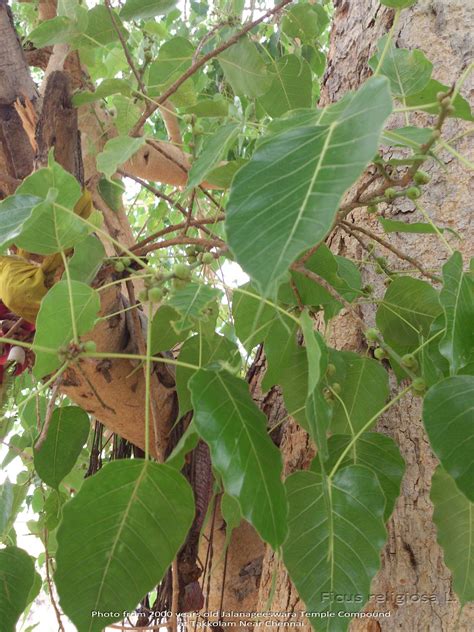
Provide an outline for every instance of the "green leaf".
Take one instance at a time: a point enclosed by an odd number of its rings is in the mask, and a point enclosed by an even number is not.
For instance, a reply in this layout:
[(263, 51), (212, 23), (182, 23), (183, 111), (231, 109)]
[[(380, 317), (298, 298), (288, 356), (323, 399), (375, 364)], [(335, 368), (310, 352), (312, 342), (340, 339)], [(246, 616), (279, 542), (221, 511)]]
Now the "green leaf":
[(474, 451), (474, 376), (463, 375), (448, 378), (432, 386), (425, 397), (423, 408), (423, 421), (433, 450), (444, 468), (453, 478), (457, 486), (470, 501), (474, 502), (474, 462), (472, 458)]
[(14, 507), (14, 490), (16, 486), (7, 478), (0, 487), (0, 534), (2, 538), (8, 533), (7, 527), (9, 527)]
[(0, 619), (2, 623), (2, 632), (15, 632), (17, 623), (28, 603), (29, 594), (35, 579), (35, 572), (33, 559), (22, 549), (12, 546), (0, 550), (0, 584), (2, 588), (0, 591)]
[(24, 196), (34, 196), (40, 199), (39, 203), (33, 208), (30, 216), (24, 221), (20, 235), (14, 240), (17, 246), (31, 252), (46, 255), (55, 253), (67, 249), (85, 237), (91, 229), (74, 213), (74, 208), (81, 195), (81, 189), (78, 181), (51, 158), (48, 167), (38, 170), (24, 180), (17, 190), (17, 195)]
[(284, 16), (281, 22), (281, 31), (290, 37), (299, 39), (305, 43), (310, 43), (321, 34), (329, 23), (329, 16), (322, 6), (307, 3), (304, 3), (291, 7)]
[(125, 20), (141, 19), (145, 19), (160, 15), (165, 15), (176, 6), (178, 0), (127, 0), (127, 1), (120, 12), (120, 17)]
[[(97, 47), (97, 45), (106, 45), (119, 40), (117, 32), (108, 10), (106, 6), (102, 5), (97, 5), (88, 11), (88, 23), (84, 33), (75, 43), (80, 46), (89, 47)], [(115, 10), (112, 10), (116, 24), (124, 39), (127, 40), (129, 35), (127, 31), (123, 26), (119, 17)]]
[(393, 43), (389, 43), (382, 64), (379, 68), (379, 61), (382, 56), (386, 46), (388, 35), (386, 35), (379, 40), (377, 47), (378, 52), (369, 60), (369, 65), (374, 72), (378, 67), (379, 72), (387, 77), (390, 81), (392, 93), (402, 100), (409, 96), (417, 93), (423, 90), (430, 80), (433, 67), (432, 63), (427, 59), (422, 51), (417, 49), (409, 50), (395, 47)]
[[(220, 366), (231, 367), (236, 372), (240, 367), (241, 360), (239, 351), (237, 346), (226, 337), (215, 334), (211, 337), (205, 337), (200, 335), (196, 335), (188, 339), (181, 348), (178, 359), (182, 363), (193, 364), (201, 368), (213, 365), (213, 368)], [(190, 378), (195, 374), (196, 370), (183, 366), (178, 365), (176, 368), (176, 391), (178, 396), (179, 408), (179, 413), (178, 417), (182, 417), (186, 413), (192, 409), (191, 394), (188, 386)]]
[(196, 104), (186, 108), (186, 113), (190, 114), (194, 114), (198, 117), (225, 117), (228, 115), (229, 105), (226, 99), (225, 100), (222, 96), (217, 94), (218, 98), (200, 100)]
[[(365, 466), (375, 473), (385, 497), (384, 523), (388, 520), (392, 513), (397, 499), (400, 494), (400, 487), (405, 469), (405, 463), (395, 442), (388, 436), (378, 433), (363, 433), (338, 466), (338, 470), (352, 464)], [(331, 471), (353, 438), (348, 435), (341, 435), (337, 434), (330, 437), (328, 441), (329, 458), (325, 466), (326, 471)], [(317, 458), (312, 461), (311, 470), (320, 474), (320, 464)]]
[(474, 575), (472, 571), (474, 564), (474, 505), (459, 490), (451, 477), (446, 473), (442, 467), (438, 466), (433, 476), (430, 496), (434, 506), (433, 520), (437, 529), (437, 540), (443, 550), (445, 563), (452, 573), (453, 589), (462, 605), (474, 599)]
[(219, 128), (217, 132), (204, 141), (202, 150), (197, 158), (192, 165), (188, 175), (187, 190), (197, 186), (204, 181), (207, 174), (226, 156), (228, 151), (233, 144), (239, 133), (240, 126), (234, 123), (230, 123)]
[(474, 358), (474, 279), (472, 273), (464, 273), (462, 256), (459, 252), (455, 252), (443, 267), (443, 288), (440, 293), (440, 301), (444, 311), (446, 332), (439, 344), (439, 349), (442, 355), (449, 361), (452, 374), (456, 374)]
[(252, 98), (261, 96), (267, 92), (271, 85), (272, 81), (271, 75), (268, 72), (263, 57), (259, 52), (256, 45), (245, 36), (236, 43), (218, 56), (218, 60), (223, 71), (226, 79), (237, 96), (245, 96)]
[(71, 406), (65, 406), (54, 410), (50, 422), (47, 435), (45, 440), (39, 449), (34, 448), (34, 461), (35, 469), (41, 479), (51, 487), (58, 489), (60, 483), (67, 474), (72, 470), (87, 439), (90, 429), (90, 422), (87, 413), (79, 407)]
[(286, 316), (284, 310), (281, 311), (269, 301), (263, 299), (251, 284), (246, 284), (233, 290), (232, 311), (235, 324), (236, 334), (247, 351), (251, 351), (255, 346), (264, 341), (273, 327), (275, 327), (279, 322), (289, 337), (294, 326), (293, 321), (290, 317)]
[(150, 351), (151, 355), (155, 355), (160, 352), (170, 350), (177, 344), (185, 339), (187, 335), (186, 329), (178, 333), (174, 328), (173, 323), (179, 320), (179, 314), (175, 309), (165, 303), (159, 307), (155, 314), (151, 323), (152, 330), (151, 335), (151, 340)]
[(98, 293), (87, 285), (78, 281), (71, 281), (70, 287), (73, 295), (69, 295), (69, 284), (65, 281), (60, 281), (53, 286), (42, 301), (36, 323), (36, 332), (33, 346), (36, 356), (33, 372), (38, 379), (56, 370), (61, 364), (58, 354), (42, 351), (41, 347), (58, 350), (71, 342), (73, 337), (72, 317), (76, 323), (78, 336), (84, 334), (93, 328), (100, 306), (100, 301)]
[(42, 200), (38, 196), (32, 195), (25, 195), (15, 194), (0, 202), (0, 246), (10, 246), (21, 233), (24, 224), (31, 215), (33, 210)]
[[(160, 47), (157, 59), (151, 65), (149, 70), (148, 85), (149, 96), (157, 96), (168, 87), (191, 66), (195, 50), (193, 45), (184, 37), (175, 37), (168, 40)], [(186, 102), (186, 94), (193, 93), (193, 79), (191, 78), (183, 84), (171, 99), (175, 101), (178, 94), (178, 105), (187, 106), (192, 105), (195, 100), (195, 96), (191, 99), (192, 103), (179, 102), (180, 95)]]
[[(301, 599), (309, 612), (358, 612), (363, 606), (369, 595), (371, 581), (380, 567), (380, 551), (385, 542), (386, 534), (383, 518), (385, 499), (376, 475), (364, 466), (352, 465), (336, 473), (333, 479), (327, 481), (328, 491), (324, 489), (325, 482), (320, 475), (310, 471), (300, 471), (288, 477), (286, 483), (289, 505), (289, 533), (283, 548), (283, 560)], [(349, 619), (336, 614), (333, 618), (310, 617), (310, 623), (316, 631), (343, 631), (347, 629)], [(340, 595), (354, 595), (354, 589), (360, 599), (340, 599)]]
[[(378, 220), (386, 233), (400, 232), (407, 233), (432, 234), (436, 234), (436, 228), (431, 224), (419, 222), (410, 223), (377, 217)], [(443, 231), (443, 228), (438, 228), (438, 231)]]
[(280, 116), (292, 109), (310, 107), (312, 96), (312, 76), (310, 67), (306, 60), (293, 54), (284, 56), (275, 61), (273, 67), (269, 72), (273, 79), (269, 90), (260, 99), (260, 103), (269, 115), (275, 118)]
[[(408, 96), (404, 104), (408, 107), (413, 107), (418, 106), (420, 110), (433, 114), (438, 114), (440, 111), (440, 105), (437, 96), (439, 92), (446, 93), (450, 92), (450, 87), (443, 84), (433, 79), (432, 78), (421, 92)], [(473, 121), (470, 105), (462, 96), (458, 94), (453, 101), (454, 112), (448, 115), (470, 121)]]
[(324, 460), (328, 458), (327, 434), (331, 420), (331, 410), (323, 395), (320, 383), (326, 371), (327, 365), (327, 348), (320, 334), (314, 331), (314, 323), (306, 310), (301, 313), (300, 319), (306, 348), (308, 364), (308, 378), (307, 382), (308, 388), (305, 410), (310, 434), (317, 447), (319, 456)]
[(174, 291), (167, 304), (178, 312), (180, 319), (174, 322), (175, 330), (179, 333), (189, 329), (199, 323), (206, 324), (212, 321), (216, 315), (213, 306), (216, 299), (221, 296), (221, 292), (215, 288), (199, 283), (188, 283), (184, 288)]
[(409, 7), (413, 5), (418, 1), (416, 0), (380, 0), (381, 4), (392, 8), (401, 8), (401, 9)]
[[(79, 630), (101, 631), (105, 623), (101, 617), (93, 616), (94, 612), (115, 612), (132, 611), (143, 596), (159, 583), (183, 543), (194, 516), (193, 492), (183, 476), (172, 467), (138, 459), (109, 462), (95, 475), (87, 479), (78, 494), (63, 507), (63, 519), (58, 530), (55, 581), (63, 610)], [(106, 619), (108, 624), (121, 619), (123, 614)]]
[(392, 146), (406, 146), (418, 150), (420, 146), (428, 142), (431, 136), (431, 130), (428, 128), (423, 128), (409, 126), (405, 127), (388, 130), (384, 130), (382, 136), (382, 140)]
[(297, 348), (297, 337), (298, 325), (294, 322), (290, 322), (287, 327), (284, 322), (277, 318), (268, 331), (266, 336), (264, 345), (266, 362), (267, 367), (261, 385), (263, 392), (267, 391), (273, 386), (279, 383), (286, 372), (287, 367), (291, 364), (292, 357)]
[(392, 107), (386, 79), (375, 77), (367, 81), (360, 90), (345, 99), (343, 108), (330, 125), (299, 127), (272, 137), (258, 147), (249, 163), (240, 169), (234, 178), (226, 214), (226, 227), (229, 244), (238, 262), (256, 283), (264, 296), (274, 295), (289, 266), (299, 254), (323, 239), (331, 227), (341, 198), (346, 189), (356, 180), (375, 153), (383, 124)]
[(195, 448), (200, 440), (199, 435), (192, 421), (191, 422), (186, 430), (179, 440), (172, 452), (168, 457), (165, 464), (173, 467), (180, 471), (185, 466), (185, 456)]
[(331, 427), (331, 432), (344, 434), (349, 433), (353, 435), (359, 431), (383, 408), (389, 394), (388, 374), (380, 363), (370, 358), (364, 357), (352, 352), (332, 351), (328, 360), (336, 366), (336, 373), (331, 377), (332, 383), (338, 383), (341, 387), (340, 393), (335, 398)]
[(94, 91), (80, 91), (73, 96), (73, 105), (77, 107), (84, 104), (94, 102), (100, 99), (116, 94), (130, 95), (131, 92), (130, 83), (123, 79), (111, 78), (109, 79), (104, 79)]
[(81, 34), (81, 25), (74, 19), (64, 16), (58, 16), (42, 22), (29, 34), (28, 38), (37, 48), (41, 48), (54, 45), (60, 43), (66, 43), (70, 41)]
[[(106, 253), (102, 244), (98, 238), (94, 235), (89, 235), (82, 241), (75, 245), (74, 254), (68, 262), (69, 277), (73, 280), (88, 284), (92, 282), (101, 266)], [(66, 273), (63, 273), (63, 280), (67, 280)]]
[(134, 138), (127, 136), (119, 136), (108, 141), (104, 147), (103, 151), (97, 155), (97, 169), (105, 174), (106, 177), (110, 179), (115, 173), (118, 167), (127, 161), (145, 144), (146, 140), (144, 137)]
[(233, 161), (229, 161), (226, 163), (216, 167), (209, 172), (206, 179), (210, 183), (221, 188), (226, 189), (230, 187), (235, 173), (248, 161), (240, 158)]
[(285, 540), (287, 528), (286, 522), (287, 506), (284, 488), (281, 482), (282, 462), (280, 452), (271, 440), (267, 432), (265, 416), (252, 401), (246, 382), (224, 371), (209, 371), (201, 369), (191, 378), (189, 385), (192, 395), (195, 425), (203, 440), (209, 445), (213, 465), (222, 478), (226, 493), (238, 500), (244, 518), (252, 524), (263, 539), (275, 549)]
[(401, 354), (408, 353), (419, 346), (421, 336), (427, 337), (432, 322), (441, 311), (438, 293), (426, 282), (410, 277), (397, 277), (389, 286), (376, 314), (376, 322), (386, 342)]

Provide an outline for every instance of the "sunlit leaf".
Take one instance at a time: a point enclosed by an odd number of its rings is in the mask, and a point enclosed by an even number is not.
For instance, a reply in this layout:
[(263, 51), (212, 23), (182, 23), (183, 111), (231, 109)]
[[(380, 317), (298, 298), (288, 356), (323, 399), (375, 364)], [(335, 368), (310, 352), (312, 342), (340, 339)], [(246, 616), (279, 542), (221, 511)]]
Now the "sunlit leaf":
[(128, 136), (123, 136), (110, 139), (107, 142), (102, 152), (97, 155), (97, 169), (105, 174), (106, 178), (111, 178), (119, 167), (133, 156), (145, 143), (145, 138), (141, 137), (136, 138), (132, 138)]
[(215, 134), (205, 140), (203, 146), (202, 151), (194, 162), (189, 172), (187, 186), (188, 190), (202, 183), (208, 173), (225, 157), (227, 152), (237, 137), (239, 132), (239, 126), (234, 123), (230, 123), (219, 128)]
[(444, 468), (453, 478), (460, 491), (472, 502), (474, 501), (474, 461), (471, 457), (474, 453), (474, 376), (462, 375), (448, 378), (432, 386), (425, 397), (423, 408), (423, 421), (433, 450)]
[(249, 163), (240, 169), (234, 178), (226, 215), (226, 227), (229, 244), (238, 262), (257, 284), (264, 295), (274, 295), (289, 266), (299, 254), (324, 238), (332, 223), (343, 193), (355, 180), (375, 153), (382, 126), (392, 107), (386, 78), (375, 77), (366, 82), (358, 91), (345, 100), (344, 107), (330, 125), (298, 127), (270, 138), (259, 146)]
[(235, 44), (219, 55), (218, 59), (226, 78), (236, 95), (254, 98), (263, 95), (270, 87), (272, 80), (271, 76), (268, 72), (263, 57), (259, 52), (256, 45), (246, 37), (243, 37)]
[(156, 16), (157, 15), (165, 15), (176, 6), (177, 2), (176, 0), (127, 0), (120, 12), (120, 17), (125, 20), (140, 19), (144, 19)]
[(56, 557), (57, 567), (55, 579), (62, 609), (80, 630), (101, 631), (105, 622), (93, 612), (118, 612), (119, 616), (108, 618), (108, 624), (121, 619), (123, 611), (132, 611), (143, 596), (159, 583), (183, 543), (194, 516), (193, 492), (183, 476), (171, 467), (138, 459), (109, 462), (95, 475), (87, 479), (79, 492), (63, 509), (63, 518), (57, 534), (58, 548)]
[(278, 117), (292, 109), (310, 107), (311, 103), (312, 89), (312, 79), (311, 70), (307, 62), (303, 59), (293, 54), (282, 57), (276, 61), (269, 72), (273, 79), (269, 90), (260, 99), (261, 104), (269, 115), (273, 117)]
[(281, 454), (267, 433), (265, 416), (255, 405), (250, 396), (247, 383), (225, 371), (210, 371), (201, 369), (189, 381), (194, 412), (193, 421), (203, 440), (209, 445), (213, 466), (220, 474), (226, 492), (238, 500), (244, 518), (252, 524), (264, 540), (276, 548), (284, 541), (287, 529), (286, 521), (287, 507), (285, 492), (280, 479), (282, 468)]

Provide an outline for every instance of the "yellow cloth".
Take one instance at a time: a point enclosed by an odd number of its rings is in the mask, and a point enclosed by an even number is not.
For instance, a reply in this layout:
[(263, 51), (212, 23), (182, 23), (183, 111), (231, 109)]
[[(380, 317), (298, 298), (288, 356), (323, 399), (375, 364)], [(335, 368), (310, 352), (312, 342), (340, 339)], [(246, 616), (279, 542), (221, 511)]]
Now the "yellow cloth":
[(9, 310), (31, 323), (35, 322), (42, 298), (46, 294), (47, 290), (44, 283), (45, 279), (44, 273), (42, 269), (20, 257), (10, 256), (0, 256), (0, 298)]
[[(63, 262), (62, 255), (58, 253), (44, 257), (42, 263), (37, 265), (28, 261), (31, 255), (26, 251), (18, 248), (18, 256), (0, 256), (0, 299), (12, 312), (30, 322), (34, 323), (43, 297), (47, 291), (45, 284), (46, 277), (52, 274)], [(82, 218), (87, 219), (93, 211), (92, 196), (86, 189), (74, 207), (74, 212)]]

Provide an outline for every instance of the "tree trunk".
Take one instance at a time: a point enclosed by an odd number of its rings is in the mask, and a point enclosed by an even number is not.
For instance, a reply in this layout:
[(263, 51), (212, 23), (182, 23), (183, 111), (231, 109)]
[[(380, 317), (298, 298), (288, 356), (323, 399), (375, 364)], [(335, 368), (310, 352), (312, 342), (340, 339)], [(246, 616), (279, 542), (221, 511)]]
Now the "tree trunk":
[[(432, 520), (432, 506), (429, 498), (430, 482), (436, 463), (422, 425), (420, 400), (407, 396), (378, 421), (377, 430), (390, 436), (396, 441), (406, 462), (406, 471), (399, 499), (388, 525), (388, 542), (382, 553), (382, 566), (372, 585), (372, 598), (365, 609), (389, 612), (391, 617), (353, 621), (351, 630), (367, 632), (401, 630), (444, 632), (474, 629), (474, 606), (466, 606), (461, 613), (459, 603), (452, 592), (450, 573), (443, 562), (443, 553), (436, 541), (436, 532)], [(389, 30), (393, 22), (393, 11), (380, 5), (378, 0), (339, 0), (334, 3), (336, 8), (331, 36), (329, 58), (321, 98), (322, 105), (338, 100), (350, 89), (356, 89), (369, 74), (367, 60), (374, 53), (376, 41)], [(402, 13), (394, 37), (397, 46), (408, 48), (421, 48), (433, 63), (435, 78), (449, 85), (462, 74), (470, 55), (466, 45), (471, 29), (468, 2), (461, 0), (420, 0), (414, 7)], [(424, 198), (424, 203), (434, 221), (461, 231), (465, 239), (456, 245), (466, 257), (472, 256), (472, 235), (469, 231), (469, 174), (449, 153), (441, 152), (442, 165), (431, 164), (432, 183)], [(267, 610), (276, 571), (276, 586), (270, 610), (295, 612), (305, 610), (282, 565), (268, 547), (264, 558), (257, 611)], [(284, 425), (281, 444), (286, 474), (308, 465), (313, 455), (306, 433), (292, 421)], [(391, 242), (406, 252), (415, 252), (425, 267), (438, 269), (449, 256), (434, 236), (400, 233)], [(361, 351), (364, 343), (359, 326), (349, 314), (342, 312), (333, 324), (330, 344), (339, 349)], [(274, 390), (264, 397), (258, 392), (262, 372), (261, 364), (252, 379), (251, 386), (272, 424), (284, 416), (281, 398)], [(340, 232), (331, 236), (330, 245), (335, 253), (361, 260), (362, 250), (358, 242)], [(370, 221), (365, 211), (355, 211), (351, 217), (377, 233), (376, 221)], [(406, 200), (391, 207), (390, 216), (414, 212), (413, 204)], [(382, 291), (381, 279), (366, 269), (363, 279)], [(463, 129), (465, 125), (451, 119), (446, 126), (450, 138)], [(361, 313), (368, 326), (373, 325), (374, 311), (368, 308)], [(460, 139), (457, 151), (468, 154), (468, 140)], [(388, 260), (394, 269), (400, 269), (400, 263), (389, 256)], [(394, 117), (393, 126), (404, 125), (404, 120), (396, 122)], [(284, 626), (274, 626), (274, 630), (286, 630)], [(308, 632), (311, 626), (307, 622), (303, 629)]]

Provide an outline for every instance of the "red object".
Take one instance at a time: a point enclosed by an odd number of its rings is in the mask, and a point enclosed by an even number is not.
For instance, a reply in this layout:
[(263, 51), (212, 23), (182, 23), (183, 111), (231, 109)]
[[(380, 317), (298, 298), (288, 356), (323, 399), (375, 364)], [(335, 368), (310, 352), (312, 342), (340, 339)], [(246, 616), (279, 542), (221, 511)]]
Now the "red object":
[[(6, 366), (8, 362), (8, 358), (11, 348), (16, 345), (9, 343), (4, 343), (2, 346), (2, 355), (0, 355), (0, 384), (2, 384)], [(18, 321), (18, 316), (12, 313), (6, 305), (0, 300), (0, 322), (4, 320), (11, 322), (14, 321)], [(13, 335), (23, 338), (25, 334), (31, 334), (35, 329), (35, 325), (23, 320), (20, 326)], [(26, 360), (22, 363), (16, 363), (13, 375), (16, 376), (22, 373), (27, 367), (27, 361)], [(9, 323), (6, 331), (2, 326), (1, 329), (0, 334), (6, 334), (11, 327)]]

